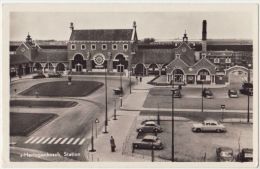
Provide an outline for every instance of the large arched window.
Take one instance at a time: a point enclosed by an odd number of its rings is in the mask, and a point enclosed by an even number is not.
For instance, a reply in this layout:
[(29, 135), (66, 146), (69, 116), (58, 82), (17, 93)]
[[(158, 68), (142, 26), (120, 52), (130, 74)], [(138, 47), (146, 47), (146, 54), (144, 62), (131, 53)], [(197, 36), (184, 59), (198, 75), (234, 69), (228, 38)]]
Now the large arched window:
[(128, 68), (128, 62), (125, 57), (121, 54), (118, 54), (115, 58), (115, 60), (113, 62), (113, 69), (117, 69), (118, 72), (123, 72), (123, 70)]
[(157, 65), (155, 64), (151, 64), (148, 69), (149, 73), (150, 74), (154, 75), (158, 75), (159, 74), (159, 70)]
[(175, 82), (183, 82), (184, 80), (184, 72), (180, 69), (176, 69), (173, 71), (174, 81)]
[(200, 81), (210, 81), (210, 74), (208, 70), (204, 69), (200, 70), (198, 73), (197, 80)]
[(75, 55), (73, 60), (72, 63), (72, 67), (74, 70), (75, 68), (77, 72), (81, 72), (82, 70), (82, 69), (86, 68), (86, 62), (81, 54), (76, 54), (78, 55)]

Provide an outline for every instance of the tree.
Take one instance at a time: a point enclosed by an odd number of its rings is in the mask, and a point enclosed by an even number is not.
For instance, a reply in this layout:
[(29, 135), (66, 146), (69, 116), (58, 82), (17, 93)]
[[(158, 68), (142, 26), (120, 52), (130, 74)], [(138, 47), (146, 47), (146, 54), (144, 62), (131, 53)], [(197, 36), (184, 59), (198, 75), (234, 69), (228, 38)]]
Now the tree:
[(155, 40), (154, 38), (144, 38), (143, 42), (147, 44), (149, 44), (156, 41)]

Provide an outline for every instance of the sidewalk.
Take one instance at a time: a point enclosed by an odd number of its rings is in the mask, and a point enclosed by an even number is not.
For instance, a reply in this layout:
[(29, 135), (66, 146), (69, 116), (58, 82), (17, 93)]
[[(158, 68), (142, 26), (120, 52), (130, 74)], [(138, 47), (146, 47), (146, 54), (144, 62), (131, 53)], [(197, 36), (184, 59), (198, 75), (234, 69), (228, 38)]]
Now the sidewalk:
[[(89, 145), (88, 150), (85, 151), (85, 156), (88, 161), (99, 162), (103, 162), (108, 161), (113, 162), (141, 162), (148, 161), (148, 159), (139, 158), (134, 156), (123, 155), (123, 151), (125, 146), (124, 143), (127, 138), (133, 122), (139, 114), (139, 112), (137, 111), (126, 112), (124, 111), (118, 111), (117, 114), (118, 114), (117, 119), (119, 120), (113, 120), (113, 118), (110, 119), (109, 124), (107, 129), (108, 133), (107, 134), (101, 133), (100, 133), (97, 138), (98, 139), (94, 138), (94, 148), (97, 152), (88, 152), (91, 148), (91, 144)], [(115, 140), (116, 148), (116, 152), (111, 152), (110, 141), (110, 137), (113, 136)]]

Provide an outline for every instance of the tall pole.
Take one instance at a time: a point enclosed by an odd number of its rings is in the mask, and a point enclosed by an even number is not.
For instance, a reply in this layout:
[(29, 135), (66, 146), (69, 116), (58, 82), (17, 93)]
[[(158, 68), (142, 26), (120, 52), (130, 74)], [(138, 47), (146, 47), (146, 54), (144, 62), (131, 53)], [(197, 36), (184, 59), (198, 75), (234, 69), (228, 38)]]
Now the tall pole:
[[(247, 123), (249, 123), (250, 107), (250, 100), (249, 87), (248, 90), (248, 94), (247, 92), (248, 96), (248, 101), (247, 99), (248, 103), (247, 106), (248, 104), (247, 111)], [(250, 70), (248, 67), (248, 83), (250, 83)]]
[(123, 69), (122, 71), (122, 65), (120, 63), (120, 86), (121, 94), (123, 92), (122, 83), (122, 73)]
[(93, 123), (95, 122), (92, 121), (92, 129), (91, 142), (91, 150), (88, 151), (93, 152), (97, 151), (94, 149), (94, 130), (93, 132), (94, 128), (93, 130), (94, 124)]
[(201, 111), (203, 114), (203, 107), (204, 109), (203, 105), (204, 107), (203, 102), (203, 96), (204, 98), (203, 93), (203, 81), (200, 82), (202, 82), (202, 86), (201, 95), (202, 95), (201, 99), (202, 97), (201, 102)]
[(130, 73), (129, 71), (130, 75), (130, 87), (129, 85), (130, 91), (130, 95), (131, 93), (131, 73), (132, 71), (130, 67)]
[(107, 66), (105, 69), (105, 131), (102, 133), (108, 133), (107, 129), (108, 123), (108, 119), (107, 104)]
[(113, 120), (117, 120), (116, 113), (116, 98), (115, 96), (114, 103), (114, 116)]
[(171, 159), (173, 163), (174, 161), (174, 75), (173, 73), (172, 89), (173, 87), (172, 92), (172, 159)]

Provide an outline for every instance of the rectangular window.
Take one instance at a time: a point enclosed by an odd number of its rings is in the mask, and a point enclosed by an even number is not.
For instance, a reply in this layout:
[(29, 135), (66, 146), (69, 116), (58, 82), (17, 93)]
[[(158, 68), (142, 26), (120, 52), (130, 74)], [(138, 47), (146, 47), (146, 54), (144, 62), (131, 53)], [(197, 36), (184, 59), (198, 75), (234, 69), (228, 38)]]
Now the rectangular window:
[(96, 50), (96, 45), (95, 44), (91, 44), (91, 50)]
[(81, 50), (85, 50), (86, 49), (86, 45), (85, 44), (81, 44)]
[(219, 58), (214, 58), (214, 63), (219, 63), (220, 59), (219, 61)]
[(226, 58), (225, 61), (225, 63), (231, 63), (231, 58)]
[(71, 50), (76, 50), (76, 45), (75, 44), (71, 44)]
[(102, 50), (107, 50), (107, 45), (106, 44), (102, 44)]
[(128, 50), (128, 44), (124, 44), (123, 46), (123, 50)]
[(117, 50), (117, 44), (113, 44), (112, 47), (113, 50)]

